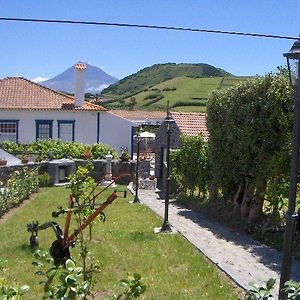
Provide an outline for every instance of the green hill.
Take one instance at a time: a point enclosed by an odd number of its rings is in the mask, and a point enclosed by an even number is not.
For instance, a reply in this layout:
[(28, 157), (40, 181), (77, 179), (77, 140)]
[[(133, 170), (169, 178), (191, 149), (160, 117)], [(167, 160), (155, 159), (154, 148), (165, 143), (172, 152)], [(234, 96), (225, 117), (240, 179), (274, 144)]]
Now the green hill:
[(126, 98), (121, 101), (116, 101), (109, 104), (109, 108), (116, 109), (129, 107), (131, 99), (134, 98), (136, 102), (135, 109), (146, 110), (146, 109), (153, 110), (165, 110), (168, 101), (173, 111), (189, 111), (191, 112), (206, 111), (206, 103), (210, 93), (214, 90), (218, 90), (225, 89), (249, 78), (250, 77), (220, 77), (198, 78), (179, 77), (165, 81), (134, 95)]
[(157, 64), (150, 67), (145, 68), (134, 74), (126, 77), (125, 78), (110, 86), (102, 91), (102, 96), (108, 98), (123, 98), (129, 97), (160, 83), (171, 79), (184, 76), (192, 78), (215, 77), (219, 77), (230, 76), (231, 74), (221, 69), (212, 66), (207, 64), (188, 64), (184, 63), (180, 64), (170, 63), (165, 64)]

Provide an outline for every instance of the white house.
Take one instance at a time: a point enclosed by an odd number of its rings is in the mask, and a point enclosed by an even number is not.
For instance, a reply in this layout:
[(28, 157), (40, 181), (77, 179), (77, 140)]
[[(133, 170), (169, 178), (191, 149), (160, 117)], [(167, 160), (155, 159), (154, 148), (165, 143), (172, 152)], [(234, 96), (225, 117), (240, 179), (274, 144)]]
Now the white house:
[(24, 78), (18, 77), (8, 77), (0, 80), (0, 141), (11, 140), (16, 142), (25, 143), (35, 141), (39, 139), (60, 139), (64, 141), (75, 141), (87, 144), (104, 143), (109, 145), (120, 152), (121, 147), (127, 147), (131, 152), (132, 136), (133, 128), (135, 124), (128, 120), (119, 117), (111, 113), (101, 106), (84, 101), (84, 76), (85, 64), (75, 64), (76, 82), (75, 97), (69, 96), (42, 86)]

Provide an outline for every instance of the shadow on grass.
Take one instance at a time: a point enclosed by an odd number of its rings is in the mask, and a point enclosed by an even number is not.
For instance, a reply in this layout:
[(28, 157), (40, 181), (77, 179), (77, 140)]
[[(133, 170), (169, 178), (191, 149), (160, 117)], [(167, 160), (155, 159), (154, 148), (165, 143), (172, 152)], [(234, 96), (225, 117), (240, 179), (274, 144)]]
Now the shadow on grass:
[(29, 241), (28, 240), (28, 244), (26, 244), (24, 243), (17, 246), (16, 249), (17, 250), (21, 252), (24, 252), (29, 254), (33, 254), (37, 249), (38, 248), (33, 248), (29, 245)]
[(145, 232), (141, 232), (137, 231), (139, 232), (130, 232), (128, 236), (129, 240), (136, 242), (142, 242), (150, 240), (154, 240), (155, 238), (156, 237), (152, 234)]

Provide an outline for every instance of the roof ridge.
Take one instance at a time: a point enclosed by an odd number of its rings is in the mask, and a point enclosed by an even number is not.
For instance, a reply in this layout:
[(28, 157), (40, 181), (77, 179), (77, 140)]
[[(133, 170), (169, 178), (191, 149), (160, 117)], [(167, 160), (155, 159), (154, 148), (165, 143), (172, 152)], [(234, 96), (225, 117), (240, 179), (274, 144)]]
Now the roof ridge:
[(22, 76), (8, 76), (0, 80), (11, 79), (20, 79), (29, 82), (31, 84), (35, 85), (51, 92), (57, 94), (64, 96), (70, 99), (70, 100), (74, 100), (74, 97), (70, 96), (66, 94), (52, 89), (44, 86), (40, 84), (29, 79)]
[[(52, 105), (54, 107), (55, 106), (65, 104), (63, 103), (75, 104), (75, 96), (70, 96), (64, 93), (56, 91), (50, 88), (44, 86), (31, 80), (21, 76), (7, 76), (7, 77), (0, 79), (0, 83), (4, 85), (4, 86), (8, 85), (9, 88), (11, 84), (13, 87), (18, 86), (24, 86), (28, 89), (37, 91), (34, 93), (44, 93), (48, 95), (47, 97), (53, 98), (54, 101)], [(79, 108), (86, 109), (90, 109), (106, 111), (107, 109), (100, 105), (88, 102), (89, 101), (84, 101), (83, 107)], [(14, 108), (19, 108), (17, 104), (16, 106), (13, 105)], [(35, 109), (38, 107), (31, 107), (31, 109)], [(45, 106), (45, 110), (50, 108)], [(25, 109), (29, 107), (23, 107)]]

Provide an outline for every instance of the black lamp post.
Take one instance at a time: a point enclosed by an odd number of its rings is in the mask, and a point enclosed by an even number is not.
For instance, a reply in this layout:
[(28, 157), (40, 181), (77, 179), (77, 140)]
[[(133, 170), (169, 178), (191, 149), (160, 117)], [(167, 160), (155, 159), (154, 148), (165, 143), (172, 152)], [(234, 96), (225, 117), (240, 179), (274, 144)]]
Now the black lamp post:
[(139, 196), (138, 198), (139, 181), (139, 161), (140, 143), (140, 128), (139, 126), (136, 134), (137, 144), (137, 154), (136, 169), (136, 173), (135, 192), (135, 196), (133, 202), (134, 203), (140, 203)]
[(165, 207), (164, 220), (160, 231), (163, 232), (172, 232), (171, 227), (168, 220), (169, 208), (169, 204), (170, 184), (170, 141), (171, 133), (173, 125), (175, 122), (168, 109), (166, 120), (163, 122), (166, 124), (167, 134), (167, 143), (166, 164), (166, 177), (165, 198)]
[(288, 209), (285, 215), (286, 225), (284, 236), (283, 253), (281, 269), (280, 286), (280, 292), (279, 299), (287, 299), (287, 294), (281, 290), (283, 289), (285, 282), (290, 279), (292, 255), (296, 221), (298, 216), (296, 212), (295, 212), (298, 175), (299, 153), (300, 137), (300, 65), (299, 67), (300, 59), (300, 39), (293, 44), (293, 45), (290, 51), (284, 54), (287, 60), (290, 82), (294, 90), (294, 105), (293, 126), (292, 149), (289, 195), (288, 202)]

